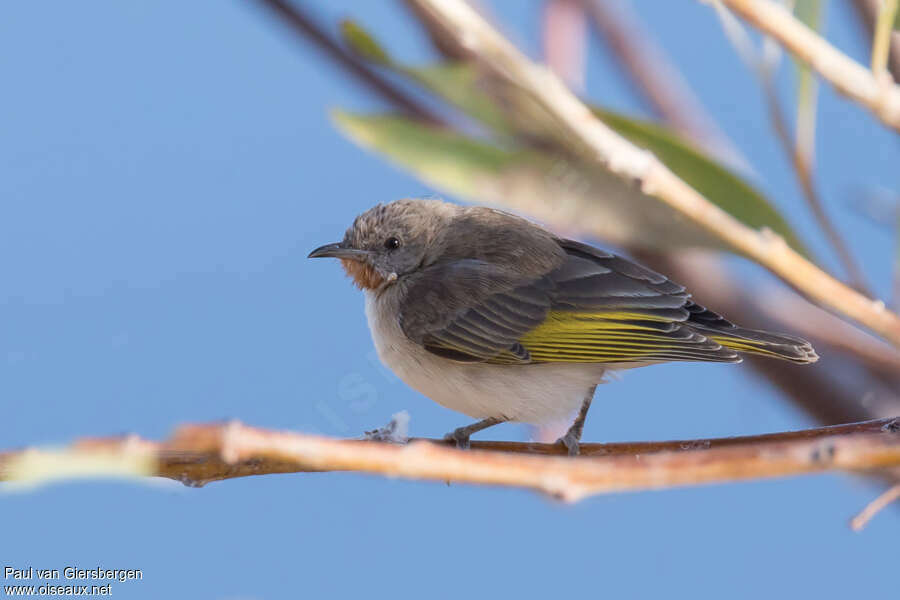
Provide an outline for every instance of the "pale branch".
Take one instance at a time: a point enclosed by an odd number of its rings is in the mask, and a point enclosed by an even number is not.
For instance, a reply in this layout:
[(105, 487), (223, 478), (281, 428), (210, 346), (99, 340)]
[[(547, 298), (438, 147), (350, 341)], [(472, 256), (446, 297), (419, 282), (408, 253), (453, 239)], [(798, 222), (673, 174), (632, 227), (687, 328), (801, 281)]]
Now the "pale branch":
[(673, 173), (649, 152), (635, 146), (608, 128), (548, 70), (530, 61), (486, 22), (462, 0), (409, 0), (429, 15), (428, 19), (442, 24), (446, 35), (451, 35), (464, 47), (493, 75), (507, 82), (525, 96), (553, 121), (553, 126), (543, 128), (560, 146), (640, 187), (643, 192), (667, 204), (733, 249), (764, 266), (816, 302), (870, 328), (900, 347), (900, 317), (886, 309), (883, 302), (870, 299), (838, 281), (788, 246), (782, 238), (767, 230), (760, 232), (749, 228), (708, 200)]
[[(809, 208), (824, 234), (842, 263), (851, 283), (860, 293), (869, 294), (864, 276), (825, 209), (813, 177), (813, 147), (811, 134), (804, 140), (810, 144), (804, 148), (798, 131), (796, 143), (791, 133), (787, 118), (778, 97), (776, 81), (776, 70), (780, 49), (773, 54), (766, 51), (758, 52), (740, 22), (722, 3), (717, 1), (714, 6), (725, 33), (741, 58), (757, 77), (765, 97), (771, 122), (777, 139), (788, 156)], [(814, 133), (814, 120), (809, 131)]]
[(787, 120), (778, 98), (773, 73), (763, 74), (763, 87), (769, 109), (770, 118), (777, 137), (783, 149), (790, 159), (808, 207), (843, 265), (848, 277), (856, 289), (864, 293), (868, 293), (868, 287), (863, 273), (827, 211), (817, 189), (813, 175), (811, 162), (808, 155), (804, 153), (801, 146), (792, 139)]
[(886, 125), (900, 132), (900, 87), (892, 81), (890, 76), (876, 77), (871, 71), (850, 58), (793, 16), (784, 6), (770, 0), (720, 0), (723, 4), (764, 33), (774, 39), (817, 72), (821, 77), (831, 83), (837, 91), (867, 108)]
[[(633, 443), (583, 444), (581, 457), (567, 457), (561, 445), (507, 442), (472, 442), (472, 450), (460, 450), (436, 440), (411, 440), (408, 444), (336, 439), (316, 435), (256, 428), (236, 423), (181, 426), (167, 442), (151, 442), (134, 437), (85, 439), (54, 455), (55, 464), (65, 469), (65, 455), (71, 455), (75, 464), (109, 464), (111, 455), (128, 454), (129, 460), (152, 465), (144, 474), (169, 478), (195, 487), (209, 482), (252, 475), (297, 472), (354, 471), (410, 479), (518, 487), (539, 491), (572, 502), (595, 494), (787, 476), (828, 471), (864, 471), (900, 466), (900, 418), (896, 418), (792, 432), (733, 438)], [(0, 481), (23, 477), (21, 462), (40, 453), (39, 448), (0, 453)]]

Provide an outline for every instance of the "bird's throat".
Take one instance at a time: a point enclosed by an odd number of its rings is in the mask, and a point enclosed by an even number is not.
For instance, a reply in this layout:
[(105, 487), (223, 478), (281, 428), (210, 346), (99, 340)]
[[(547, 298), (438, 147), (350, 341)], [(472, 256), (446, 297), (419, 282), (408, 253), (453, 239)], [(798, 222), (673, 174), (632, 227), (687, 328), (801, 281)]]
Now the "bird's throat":
[(364, 290), (374, 290), (380, 287), (384, 282), (384, 278), (369, 264), (354, 260), (348, 259), (341, 259), (342, 265), (348, 276), (352, 278), (356, 286)]

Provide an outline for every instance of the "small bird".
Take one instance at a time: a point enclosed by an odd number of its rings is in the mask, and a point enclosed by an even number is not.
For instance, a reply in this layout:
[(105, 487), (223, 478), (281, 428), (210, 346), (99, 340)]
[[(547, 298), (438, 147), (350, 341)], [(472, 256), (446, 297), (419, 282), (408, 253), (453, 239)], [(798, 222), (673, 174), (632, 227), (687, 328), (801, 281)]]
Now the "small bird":
[(585, 419), (597, 386), (609, 372), (670, 361), (741, 362), (740, 353), (757, 354), (807, 365), (819, 359), (808, 341), (792, 336), (741, 328), (691, 300), (684, 287), (651, 270), (610, 252), (557, 236), (524, 218), (489, 208), (461, 206), (436, 200), (405, 199), (375, 206), (357, 217), (341, 241), (313, 249), (308, 258), (335, 257), (365, 295), (366, 315), (379, 359), (411, 387), (442, 405), (480, 420), (444, 436), (466, 449), (474, 432), (508, 421), (539, 425), (576, 417), (560, 441), (572, 456), (578, 454)]

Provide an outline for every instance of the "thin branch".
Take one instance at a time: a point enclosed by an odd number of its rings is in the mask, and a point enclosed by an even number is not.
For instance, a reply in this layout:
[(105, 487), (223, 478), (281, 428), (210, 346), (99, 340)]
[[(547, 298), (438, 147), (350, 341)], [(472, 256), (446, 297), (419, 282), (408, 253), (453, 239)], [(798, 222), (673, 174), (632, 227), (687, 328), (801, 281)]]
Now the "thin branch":
[(800, 185), (806, 203), (842, 264), (851, 282), (857, 290), (867, 294), (867, 288), (863, 274), (827, 213), (815, 185), (812, 172), (812, 152), (804, 153), (800, 144), (795, 142), (792, 138), (788, 121), (779, 101), (775, 81), (775, 74), (780, 53), (779, 49), (767, 38), (763, 53), (758, 52), (740, 22), (719, 0), (715, 0), (714, 6), (725, 33), (741, 58), (757, 77), (763, 90), (767, 105), (770, 119), (778, 141), (791, 161), (791, 165)]
[(581, 0), (592, 17), (592, 21), (603, 41), (616, 57), (618, 65), (634, 86), (650, 103), (655, 112), (672, 127), (688, 138), (717, 156), (724, 156), (729, 163), (745, 171), (750, 168), (747, 160), (710, 117), (685, 79), (663, 50), (659, 47), (630, 9), (629, 4), (616, 0)]
[(441, 119), (428, 109), (382, 77), (377, 74), (366, 64), (341, 46), (324, 32), (323, 28), (316, 23), (314, 19), (288, 0), (256, 0), (261, 4), (269, 8), (285, 24), (302, 37), (310, 41), (320, 50), (384, 99), (406, 114), (431, 124), (442, 124)]
[[(880, 0), (852, 0), (861, 21), (870, 36), (874, 36), (874, 32), (881, 3)], [(896, 32), (891, 33), (892, 43), (889, 50), (888, 67), (894, 79), (900, 82), (900, 32)]]
[(763, 86), (773, 127), (783, 149), (788, 155), (808, 206), (813, 215), (841, 262), (852, 285), (858, 290), (864, 293), (870, 293), (863, 273), (826, 210), (819, 194), (813, 177), (812, 168), (808, 155), (804, 154), (801, 146), (792, 139), (787, 120), (778, 98), (772, 73), (763, 75)]
[(833, 85), (836, 90), (867, 108), (886, 125), (900, 132), (900, 88), (888, 78), (876, 78), (871, 71), (849, 58), (797, 19), (781, 5), (771, 0), (720, 0), (728, 7), (764, 33), (770, 36), (807, 64)]
[(897, 484), (884, 492), (868, 505), (856, 517), (851, 520), (851, 528), (856, 531), (861, 531), (873, 517), (891, 503), (900, 499), (900, 484)]
[(415, 2), (435, 20), (443, 23), (446, 31), (477, 56), (478, 60), (497, 77), (513, 85), (554, 122), (542, 132), (550, 136), (562, 147), (639, 186), (643, 192), (664, 202), (735, 250), (758, 262), (817, 302), (865, 325), (900, 347), (900, 318), (885, 308), (884, 303), (872, 300), (836, 280), (789, 247), (784, 240), (770, 231), (754, 231), (709, 201), (673, 173), (650, 153), (635, 146), (609, 129), (549, 71), (531, 62), (461, 0), (410, 0)]
[[(562, 456), (563, 449), (557, 444), (525, 444), (509, 442), (473, 442), (473, 450), (463, 451), (432, 440), (414, 440), (405, 445), (381, 442), (337, 439), (300, 433), (265, 430), (236, 423), (184, 426), (168, 442), (151, 442), (132, 437), (87, 440), (74, 443), (65, 453), (53, 455), (57, 466), (64, 468), (66, 453), (79, 465), (90, 463), (89, 457), (102, 457), (108, 464), (110, 455), (125, 454), (155, 465), (149, 473), (197, 486), (213, 481), (253, 475), (294, 472), (357, 471), (402, 478), (531, 488), (571, 502), (595, 494), (794, 475), (830, 471), (852, 471), (878, 469), (900, 465), (900, 418), (801, 431), (739, 438), (620, 444), (585, 444), (581, 458)], [(20, 461), (27, 459), (33, 465), (38, 449), (0, 453), (0, 481), (22, 477)]]

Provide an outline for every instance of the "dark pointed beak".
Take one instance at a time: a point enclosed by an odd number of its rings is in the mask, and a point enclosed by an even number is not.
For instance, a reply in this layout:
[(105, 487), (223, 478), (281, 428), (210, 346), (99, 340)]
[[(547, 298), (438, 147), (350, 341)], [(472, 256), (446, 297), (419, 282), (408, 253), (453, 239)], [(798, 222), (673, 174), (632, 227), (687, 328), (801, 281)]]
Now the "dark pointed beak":
[(367, 251), (349, 247), (342, 242), (323, 245), (309, 253), (308, 258), (314, 258), (329, 257), (361, 261), (368, 257), (370, 253)]

